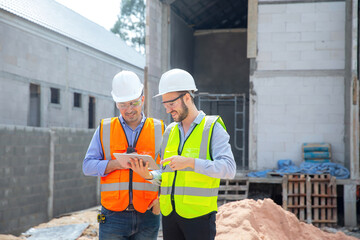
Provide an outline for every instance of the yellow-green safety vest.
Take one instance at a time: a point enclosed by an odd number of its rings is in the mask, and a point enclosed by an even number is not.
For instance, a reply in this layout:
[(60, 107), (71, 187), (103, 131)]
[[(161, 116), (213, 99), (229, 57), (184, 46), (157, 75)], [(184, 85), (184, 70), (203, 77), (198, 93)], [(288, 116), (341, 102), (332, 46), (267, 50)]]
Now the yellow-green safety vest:
[[(181, 170), (174, 171), (168, 166), (169, 162), (165, 162), (163, 166), (160, 200), (161, 213), (165, 216), (169, 215), (173, 210), (172, 200), (173, 201), (176, 213), (182, 217), (190, 219), (205, 215), (209, 213), (217, 210), (217, 201), (218, 191), (220, 183), (220, 179), (207, 176), (206, 175), (194, 172), (194, 169), (189, 167)], [(222, 120), (219, 116), (205, 116), (202, 120), (193, 130), (184, 143), (182, 151), (180, 153), (180, 132), (177, 124), (173, 123), (168, 126), (163, 136), (162, 151), (163, 160), (175, 155), (180, 155), (186, 157), (205, 159), (211, 161), (210, 147), (213, 128), (217, 121), (227, 130)]]

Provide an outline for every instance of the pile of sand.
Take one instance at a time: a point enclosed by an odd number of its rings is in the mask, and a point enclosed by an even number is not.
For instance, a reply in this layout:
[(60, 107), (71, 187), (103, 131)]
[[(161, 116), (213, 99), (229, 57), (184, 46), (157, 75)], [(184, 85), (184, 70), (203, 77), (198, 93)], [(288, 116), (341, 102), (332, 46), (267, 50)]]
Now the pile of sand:
[(247, 199), (241, 201), (233, 202), (222, 205), (219, 209), (216, 218), (217, 231), (216, 240), (227, 240), (231, 239), (242, 240), (256, 240), (260, 239), (267, 240), (274, 240), (272, 239), (283, 240), (297, 239), (308, 240), (326, 239), (341, 240), (356, 240), (356, 238), (348, 236), (341, 232), (337, 232), (336, 234), (327, 233), (312, 225), (300, 222), (294, 214), (288, 211), (286, 211), (270, 199), (261, 200), (255, 201), (251, 199)]

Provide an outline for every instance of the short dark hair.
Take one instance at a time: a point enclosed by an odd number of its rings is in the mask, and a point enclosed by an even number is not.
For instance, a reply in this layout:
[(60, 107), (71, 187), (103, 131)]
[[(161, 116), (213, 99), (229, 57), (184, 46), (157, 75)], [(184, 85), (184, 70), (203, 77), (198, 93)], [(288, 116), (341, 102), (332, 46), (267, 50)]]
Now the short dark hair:
[(192, 103), (196, 104), (194, 102), (194, 92), (192, 91), (179, 91), (177, 92), (181, 94), (180, 95), (184, 94), (184, 95), (188, 93), (190, 95), (192, 102)]

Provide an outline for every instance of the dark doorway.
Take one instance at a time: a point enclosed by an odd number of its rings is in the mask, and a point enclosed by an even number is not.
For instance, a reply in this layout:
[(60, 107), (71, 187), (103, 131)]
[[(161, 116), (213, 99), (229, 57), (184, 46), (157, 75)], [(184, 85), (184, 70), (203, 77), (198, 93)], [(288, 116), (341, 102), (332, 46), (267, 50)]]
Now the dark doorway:
[(29, 106), (28, 121), (28, 126), (40, 127), (40, 86), (35, 84), (30, 84), (29, 90), (30, 92)]
[(88, 128), (95, 128), (95, 97), (91, 97), (90, 95), (89, 99), (89, 103), (88, 116)]

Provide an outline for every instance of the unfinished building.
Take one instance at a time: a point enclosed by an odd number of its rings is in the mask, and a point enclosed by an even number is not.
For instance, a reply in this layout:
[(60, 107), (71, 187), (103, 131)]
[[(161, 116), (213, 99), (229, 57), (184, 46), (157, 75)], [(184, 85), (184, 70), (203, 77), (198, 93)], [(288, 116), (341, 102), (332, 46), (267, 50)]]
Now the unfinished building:
[[(359, 41), (358, 32), (358, 2), (349, 0), (325, 0), (319, 1), (299, 0), (229, 0), (225, 1), (211, 0), (159, 0), (147, 2), (147, 22), (146, 55), (147, 75), (149, 89), (156, 89), (157, 82), (162, 73), (171, 68), (183, 68), (193, 74), (199, 90), (197, 98), (198, 106), (208, 114), (221, 114), (231, 136), (233, 149), (238, 170), (238, 178), (245, 177), (247, 172), (277, 167), (277, 161), (281, 159), (290, 159), (297, 165), (303, 161), (301, 154), (301, 145), (306, 142), (326, 142), (332, 144), (333, 161), (350, 169), (350, 179), (337, 180), (338, 189), (343, 189), (345, 225), (356, 225), (356, 187), (359, 183), (359, 146), (358, 45)], [(280, 184), (282, 179), (256, 178), (246, 178), (251, 183)], [(166, 116), (160, 106), (155, 113), (162, 111), (164, 120)]]

